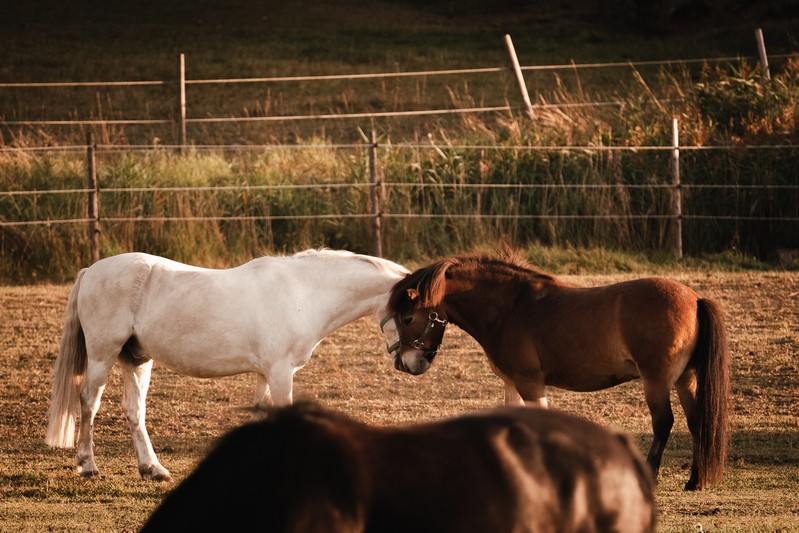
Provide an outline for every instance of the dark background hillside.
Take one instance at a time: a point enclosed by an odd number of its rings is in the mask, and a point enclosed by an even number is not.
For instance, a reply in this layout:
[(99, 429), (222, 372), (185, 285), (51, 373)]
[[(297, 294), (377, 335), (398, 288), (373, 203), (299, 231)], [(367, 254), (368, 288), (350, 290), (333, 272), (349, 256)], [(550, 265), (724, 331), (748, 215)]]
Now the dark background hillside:
[(4, 2), (0, 24), (0, 45), (5, 59), (0, 63), (0, 81), (22, 81), (157, 76), (165, 70), (171, 73), (174, 53), (183, 52), (201, 58), (193, 67), (210, 75), (233, 70), (244, 76), (270, 68), (269, 58), (282, 58), (307, 71), (316, 64), (335, 60), (351, 66), (388, 65), (411, 69), (419, 63), (434, 66), (504, 57), (497, 40), (503, 33), (512, 33), (523, 58), (538, 63), (547, 62), (644, 59), (720, 53), (752, 55), (752, 29), (759, 25), (767, 30), (769, 51), (776, 54), (794, 46), (791, 30), (799, 19), (799, 0), (575, 0), (559, 2), (543, 1), (420, 0), (360, 2), (350, 0), (326, 2), (304, 0), (288, 2), (268, 0), (126, 1), (118, 2), (35, 0), (27, 2)]

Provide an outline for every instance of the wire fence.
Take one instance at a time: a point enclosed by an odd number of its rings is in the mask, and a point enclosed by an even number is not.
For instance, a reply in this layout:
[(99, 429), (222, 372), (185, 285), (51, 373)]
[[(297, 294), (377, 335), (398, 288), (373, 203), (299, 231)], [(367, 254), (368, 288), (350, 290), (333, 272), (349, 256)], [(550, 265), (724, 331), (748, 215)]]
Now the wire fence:
[[(560, 190), (565, 191), (604, 190), (609, 191), (652, 190), (713, 190), (799, 192), (799, 184), (683, 183), (451, 183), (403, 182), (382, 180), (379, 186), (392, 189), (489, 190)], [(91, 193), (125, 194), (138, 193), (239, 192), (308, 190), (319, 189), (368, 189), (375, 186), (374, 181), (361, 183), (325, 181), (318, 183), (251, 184), (204, 186), (153, 186), (12, 190), (0, 191), (0, 197), (23, 197), (73, 194), (84, 195)], [(501, 150), (557, 152), (574, 151), (593, 154), (605, 152), (653, 152), (674, 153), (675, 146), (535, 146), (459, 145), (439, 146), (429, 143), (400, 143), (382, 148), (394, 150), (432, 149), (455, 152), (482, 150)], [(575, 214), (524, 214), (504, 215), (479, 213), (467, 214), (454, 214), (396, 213), (382, 212), (379, 216), (383, 218), (483, 218), (488, 219), (525, 218), (562, 220), (643, 219), (673, 219), (675, 214), (619, 214), (597, 215)], [(335, 212), (335, 214), (278, 216), (270, 215), (240, 217), (197, 216), (143, 217), (101, 217), (106, 222), (137, 222), (241, 220), (323, 219), (340, 218), (368, 218), (377, 216), (371, 213), (352, 214)], [(209, 145), (193, 146), (192, 150), (223, 151), (326, 150), (380, 149), (380, 144), (327, 144), (287, 145), (279, 144), (264, 146), (240, 145)], [(85, 151), (94, 149), (102, 153), (150, 152), (175, 149), (179, 146), (115, 145), (74, 145), (55, 147), (2, 148), (1, 152), (18, 152)], [(798, 216), (759, 217), (738, 215), (681, 213), (680, 218), (700, 220), (706, 219), (798, 222)], [(90, 218), (71, 218), (21, 221), (0, 220), (0, 226), (23, 226), (86, 223)], [(678, 151), (718, 151), (741, 150), (742, 146), (679, 146)], [(795, 145), (754, 145), (744, 147), (745, 150), (798, 150)]]
[[(185, 128), (185, 124), (235, 123), (240, 122), (274, 122), (348, 120), (371, 118), (386, 118), (419, 117), (435, 115), (457, 115), (483, 113), (512, 112), (515, 108), (509, 105), (399, 111), (261, 116), (192, 117), (185, 116), (187, 101), (181, 101), (178, 106), (178, 128)], [(378, 80), (390, 78), (427, 78), (441, 76), (467, 76), (502, 73), (508, 70), (504, 67), (490, 67), (417, 71), (321, 75), (202, 79), (186, 79), (183, 55), (181, 53), (178, 80), (178, 93), (185, 97), (185, 87), (191, 85), (270, 84), (296, 82), (314, 82), (348, 80)], [(721, 57), (614, 62), (576, 63), (549, 65), (520, 65), (521, 72), (541, 72), (567, 70), (627, 68), (740, 62), (744, 56)], [(176, 119), (100, 119), (0, 120), (0, 126), (90, 126), (161, 125), (176, 124)], [(40, 88), (117, 87), (165, 87), (176, 85), (175, 81), (155, 80), (130, 81), (35, 82), (12, 82), (0, 83), (0, 88), (34, 89)], [(547, 104), (539, 103), (531, 104), (532, 110), (583, 108), (625, 105), (623, 101), (605, 101), (601, 102), (556, 103)], [(792, 54), (772, 54), (771, 59), (787, 59)]]
[[(393, 111), (261, 116), (212, 116), (194, 117), (186, 115), (185, 87), (192, 85), (263, 84), (344, 80), (483, 75), (507, 72), (504, 67), (310, 76), (201, 79), (186, 79), (181, 55), (181, 71), (178, 76), (179, 101), (176, 119), (81, 119), (1, 120), (0, 126), (84, 126), (177, 125), (184, 133), (177, 144), (97, 144), (91, 139), (85, 144), (50, 146), (1, 146), (0, 153), (90, 153), (90, 173), (95, 172), (93, 160), (96, 154), (163, 151), (262, 152), (273, 150), (368, 150), (372, 156), (378, 150), (436, 150), (443, 154), (468, 151), (486, 151), (573, 152), (590, 154), (651, 152), (668, 154), (674, 162), (674, 178), (668, 183), (569, 184), (565, 183), (429, 183), (385, 180), (372, 168), (369, 183), (333, 182), (299, 184), (142, 187), (103, 187), (89, 177), (90, 187), (37, 190), (0, 190), (0, 199), (70, 195), (98, 197), (103, 194), (165, 193), (259, 191), (267, 192), (322, 189), (357, 189), (373, 192), (379, 188), (383, 197), (387, 190), (414, 189), (501, 191), (583, 191), (588, 190), (621, 191), (663, 191), (676, 196), (677, 202), (668, 213), (517, 213), (391, 212), (373, 204), (369, 212), (316, 214), (263, 215), (104, 216), (99, 209), (84, 218), (10, 220), (8, 214), (0, 213), (0, 228), (110, 223), (139, 223), (359, 219), (372, 221), (377, 234), (382, 219), (448, 219), (599, 221), (617, 220), (664, 221), (681, 224), (682, 220), (797, 223), (799, 217), (781, 214), (772, 216), (739, 214), (683, 212), (679, 202), (679, 192), (695, 190), (766, 191), (774, 193), (797, 194), (799, 184), (776, 184), (686, 183), (679, 178), (679, 153), (721, 151), (796, 151), (797, 146), (789, 144), (735, 146), (725, 145), (685, 146), (675, 140), (670, 144), (637, 146), (519, 145), (408, 143), (380, 144), (369, 138), (362, 143), (260, 144), (187, 144), (185, 137), (185, 124), (285, 122), (417, 117), (436, 115), (458, 115), (482, 113), (513, 113), (519, 107), (508, 105)], [(520, 66), (521, 72), (592, 69), (636, 68), (654, 66), (740, 62), (741, 56), (671, 60)], [(171, 87), (175, 81), (140, 80), (136, 81), (97, 81), (42, 83), (0, 83), (0, 88), (29, 89), (79, 87)], [(621, 106), (626, 102), (614, 100), (532, 104), (525, 98), (532, 113), (548, 110)], [(672, 101), (651, 96), (659, 106)], [(788, 58), (788, 54), (769, 56), (775, 59)], [(765, 70), (768, 63), (761, 58)]]

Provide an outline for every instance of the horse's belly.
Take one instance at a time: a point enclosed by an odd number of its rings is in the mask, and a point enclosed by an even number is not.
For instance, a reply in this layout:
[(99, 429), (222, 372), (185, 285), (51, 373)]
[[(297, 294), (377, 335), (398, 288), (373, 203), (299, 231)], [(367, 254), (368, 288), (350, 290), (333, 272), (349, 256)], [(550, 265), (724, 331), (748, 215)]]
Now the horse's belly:
[(613, 376), (590, 376), (586, 379), (577, 380), (571, 379), (560, 379), (556, 376), (547, 379), (546, 384), (553, 387), (578, 392), (590, 392), (610, 388), (635, 379), (637, 379), (641, 376), (621, 375), (615, 375)]
[(169, 369), (181, 374), (198, 378), (215, 378), (235, 375), (247, 372), (254, 372), (258, 370), (254, 365), (248, 364), (248, 361), (242, 358), (216, 358), (205, 355), (201, 357), (181, 358), (172, 357), (164, 358), (155, 358), (161, 363)]
[(188, 334), (168, 338), (164, 337), (152, 338), (145, 334), (137, 337), (143, 352), (153, 359), (174, 371), (189, 376), (203, 378), (210, 378), (227, 376), (259, 370), (257, 353), (246, 345), (225, 343), (218, 339), (208, 338), (200, 334), (186, 333)]
[(630, 358), (614, 362), (600, 362), (594, 361), (594, 364), (588, 365), (576, 363), (561, 366), (557, 369), (552, 369), (546, 373), (545, 383), (549, 386), (579, 392), (587, 392), (600, 390), (616, 386), (629, 381), (640, 378), (637, 366)]

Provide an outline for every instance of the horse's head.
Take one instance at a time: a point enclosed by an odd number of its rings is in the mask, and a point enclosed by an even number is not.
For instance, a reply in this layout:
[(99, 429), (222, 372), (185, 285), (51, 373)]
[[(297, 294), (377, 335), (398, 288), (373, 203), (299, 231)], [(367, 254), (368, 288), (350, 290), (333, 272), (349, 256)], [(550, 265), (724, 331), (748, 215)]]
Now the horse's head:
[(386, 338), (388, 351), (394, 358), (394, 368), (415, 375), (423, 374), (430, 367), (442, 341), (447, 323), (446, 317), (440, 308), (424, 307), (418, 307), (414, 304), (418, 299), (418, 292), (414, 289), (407, 289), (405, 293), (407, 302), (399, 308), (392, 314), (387, 315), (381, 322), (381, 328)]
[(381, 328), (386, 338), (389, 353), (394, 357), (394, 368), (416, 375), (422, 374), (429, 368), (443, 339), (447, 318), (442, 306), (446, 289), (446, 271), (458, 261), (456, 259), (447, 259), (425, 268), (421, 268), (402, 279), (393, 287), (388, 306), (388, 312), (381, 324)]

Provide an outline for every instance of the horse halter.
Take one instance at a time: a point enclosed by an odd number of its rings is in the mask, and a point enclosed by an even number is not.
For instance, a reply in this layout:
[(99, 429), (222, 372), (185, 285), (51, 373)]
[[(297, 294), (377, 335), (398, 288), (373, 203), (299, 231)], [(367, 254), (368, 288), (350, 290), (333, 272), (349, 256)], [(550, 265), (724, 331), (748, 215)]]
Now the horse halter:
[(440, 343), (431, 349), (426, 349), (424, 345), (424, 341), (429, 334), (438, 324), (445, 328), (448, 323), (446, 319), (439, 318), (438, 312), (432, 311), (428, 315), (428, 323), (420, 335), (415, 340), (406, 340), (399, 336), (400, 329), (399, 320), (399, 314), (388, 315), (383, 318), (380, 324), (381, 333), (385, 325), (390, 320), (394, 320), (399, 338), (394, 344), (387, 346), (387, 350), (390, 355), (401, 346), (405, 346), (423, 351), (424, 357), (431, 362), (437, 353)]

